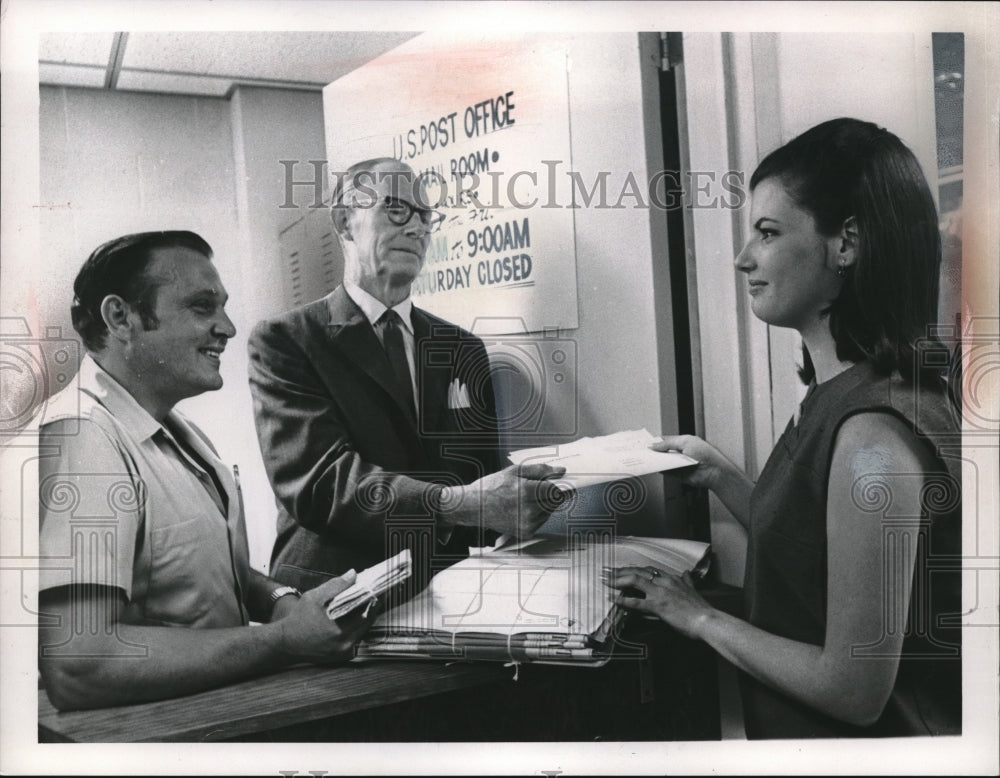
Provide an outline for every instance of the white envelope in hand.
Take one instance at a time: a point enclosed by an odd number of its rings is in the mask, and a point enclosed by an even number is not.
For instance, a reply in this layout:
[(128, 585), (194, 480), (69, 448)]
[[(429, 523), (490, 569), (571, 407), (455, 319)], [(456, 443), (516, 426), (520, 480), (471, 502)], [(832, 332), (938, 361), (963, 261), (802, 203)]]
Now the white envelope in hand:
[(526, 449), (509, 453), (509, 461), (519, 465), (528, 461), (566, 468), (566, 473), (557, 480), (558, 488), (566, 490), (699, 464), (696, 460), (678, 452), (657, 452), (648, 447), (656, 440), (646, 429), (619, 432), (594, 438), (584, 437), (572, 443)]
[(468, 393), (467, 386), (463, 384), (456, 377), (449, 386), (448, 397), (448, 409), (454, 410), (472, 407)]

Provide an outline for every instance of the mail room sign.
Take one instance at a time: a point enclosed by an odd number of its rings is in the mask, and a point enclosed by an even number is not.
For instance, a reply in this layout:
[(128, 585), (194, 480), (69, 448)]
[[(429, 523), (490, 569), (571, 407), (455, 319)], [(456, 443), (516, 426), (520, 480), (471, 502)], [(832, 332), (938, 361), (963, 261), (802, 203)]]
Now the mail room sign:
[(333, 182), (353, 162), (372, 157), (393, 157), (409, 164), (423, 179), (429, 205), (445, 213), (442, 229), (432, 234), (424, 269), (413, 285), (413, 297), (419, 306), (479, 334), (513, 334), (578, 328), (574, 218), (569, 108), (566, 45), (542, 35), (473, 37), (455, 32), (423, 33), (325, 87), (323, 96), (329, 170)]

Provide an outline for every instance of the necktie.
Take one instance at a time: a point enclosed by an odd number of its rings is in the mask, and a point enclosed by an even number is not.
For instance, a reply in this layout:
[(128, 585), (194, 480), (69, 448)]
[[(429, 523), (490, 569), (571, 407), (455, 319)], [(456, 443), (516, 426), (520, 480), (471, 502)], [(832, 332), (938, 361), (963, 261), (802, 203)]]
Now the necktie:
[(403, 337), (401, 328), (402, 322), (397, 312), (389, 308), (378, 320), (382, 325), (382, 343), (398, 387), (407, 401), (407, 405), (416, 420), (416, 414), (413, 396), (413, 387), (410, 372), (403, 341)]

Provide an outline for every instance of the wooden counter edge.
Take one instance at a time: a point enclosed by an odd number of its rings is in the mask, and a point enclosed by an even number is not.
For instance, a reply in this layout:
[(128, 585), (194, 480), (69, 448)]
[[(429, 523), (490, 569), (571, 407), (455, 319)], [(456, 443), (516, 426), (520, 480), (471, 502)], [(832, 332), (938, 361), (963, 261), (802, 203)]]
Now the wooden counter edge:
[(43, 688), (39, 689), (38, 722), (39, 742), (196, 742), (229, 739), (398, 702), (511, 679), (513, 673), (503, 666), (425, 661), (393, 661), (359, 662), (333, 668), (302, 666), (191, 695), (152, 702), (106, 708), (61, 712), (54, 709)]

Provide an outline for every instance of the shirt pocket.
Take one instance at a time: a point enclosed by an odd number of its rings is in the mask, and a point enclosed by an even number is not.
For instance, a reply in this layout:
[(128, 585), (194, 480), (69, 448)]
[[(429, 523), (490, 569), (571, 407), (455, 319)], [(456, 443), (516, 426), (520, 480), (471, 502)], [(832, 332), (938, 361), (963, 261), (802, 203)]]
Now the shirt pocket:
[(212, 538), (206, 527), (207, 517), (200, 516), (183, 522), (157, 527), (150, 532), (150, 547), (151, 553), (150, 574), (145, 611), (147, 619), (170, 625), (190, 625), (196, 623), (208, 613), (217, 594), (212, 585), (215, 579), (212, 572), (217, 565), (212, 550), (217, 540)]

